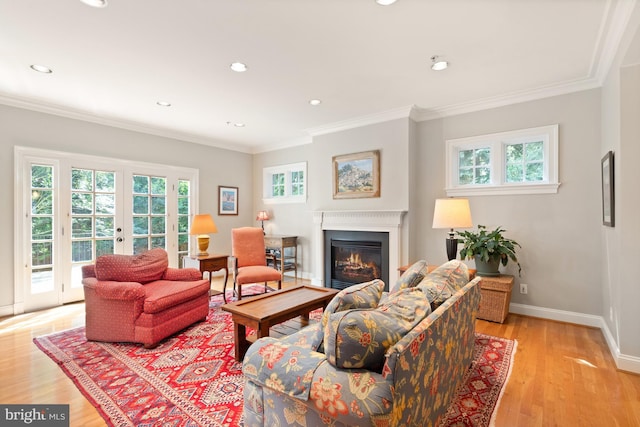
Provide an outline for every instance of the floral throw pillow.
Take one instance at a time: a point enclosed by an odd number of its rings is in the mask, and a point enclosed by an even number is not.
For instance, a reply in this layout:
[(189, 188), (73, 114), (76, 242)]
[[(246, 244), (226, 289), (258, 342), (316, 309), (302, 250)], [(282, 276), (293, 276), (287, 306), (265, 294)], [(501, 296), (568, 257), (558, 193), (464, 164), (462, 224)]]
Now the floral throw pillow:
[(331, 315), (325, 328), (324, 351), (329, 363), (339, 368), (362, 368), (381, 373), (385, 360), (385, 352), (407, 334), (411, 329), (431, 312), (431, 307), (423, 292), (416, 288), (407, 288), (391, 294), (385, 304), (373, 309), (354, 309), (338, 312)]
[(465, 264), (458, 260), (452, 260), (435, 269), (431, 273), (427, 274), (421, 282), (416, 286), (426, 294), (429, 301), (430, 301), (432, 310), (434, 310), (461, 288), (469, 282), (468, 268)]
[(372, 281), (354, 285), (346, 288), (337, 293), (324, 310), (322, 318), (322, 327), (326, 326), (329, 316), (334, 313), (350, 309), (363, 308), (376, 308), (382, 295), (384, 288), (384, 282), (378, 278)]
[(398, 291), (402, 289), (413, 287), (420, 283), (427, 273), (427, 262), (424, 260), (419, 260), (413, 264), (405, 271), (391, 288), (390, 287), (389, 293), (393, 293)]

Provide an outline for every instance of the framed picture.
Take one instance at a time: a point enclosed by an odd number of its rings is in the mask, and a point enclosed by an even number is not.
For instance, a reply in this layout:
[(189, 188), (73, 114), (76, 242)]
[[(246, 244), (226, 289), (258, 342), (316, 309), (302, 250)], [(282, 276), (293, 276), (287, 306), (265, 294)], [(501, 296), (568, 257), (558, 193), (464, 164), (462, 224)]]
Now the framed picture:
[(218, 212), (219, 215), (238, 215), (238, 187), (222, 186), (218, 186), (219, 195)]
[(602, 203), (603, 225), (613, 227), (615, 226), (615, 213), (614, 206), (615, 208), (614, 178), (614, 156), (612, 151), (609, 151), (601, 160), (602, 192)]
[(380, 197), (380, 153), (378, 149), (374, 151), (370, 151), (338, 156), (334, 156), (332, 160), (333, 164), (333, 198), (336, 199)]

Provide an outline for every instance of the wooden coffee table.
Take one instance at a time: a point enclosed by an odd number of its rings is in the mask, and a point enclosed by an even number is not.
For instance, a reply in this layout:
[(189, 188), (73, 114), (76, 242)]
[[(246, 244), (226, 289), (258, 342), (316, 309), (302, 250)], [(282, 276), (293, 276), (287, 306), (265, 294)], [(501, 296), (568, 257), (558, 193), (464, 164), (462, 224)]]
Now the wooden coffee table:
[(238, 362), (242, 361), (250, 344), (246, 337), (246, 327), (250, 327), (256, 331), (257, 338), (268, 336), (270, 327), (301, 315), (307, 321), (310, 312), (316, 309), (325, 307), (339, 290), (329, 288), (301, 285), (222, 305), (222, 309), (231, 313), (234, 324), (235, 358)]

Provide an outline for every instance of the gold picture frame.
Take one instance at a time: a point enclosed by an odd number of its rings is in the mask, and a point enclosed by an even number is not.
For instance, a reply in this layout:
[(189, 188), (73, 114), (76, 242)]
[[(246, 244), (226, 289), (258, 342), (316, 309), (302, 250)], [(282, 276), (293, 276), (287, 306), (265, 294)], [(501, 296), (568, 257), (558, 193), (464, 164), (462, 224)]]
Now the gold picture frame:
[(374, 150), (372, 151), (362, 152), (345, 155), (334, 156), (332, 159), (333, 173), (333, 199), (369, 198), (380, 197), (380, 150)]

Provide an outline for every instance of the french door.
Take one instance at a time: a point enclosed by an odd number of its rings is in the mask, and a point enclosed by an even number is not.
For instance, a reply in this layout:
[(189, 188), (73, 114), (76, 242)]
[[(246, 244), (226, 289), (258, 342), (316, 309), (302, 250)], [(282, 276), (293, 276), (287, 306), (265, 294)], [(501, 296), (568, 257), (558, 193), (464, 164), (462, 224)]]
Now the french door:
[(16, 233), (16, 254), (21, 254), (16, 271), (16, 301), (14, 312), (31, 311), (83, 299), (82, 278), (82, 266), (93, 263), (101, 254), (137, 254), (156, 247), (167, 249), (171, 266), (179, 266), (182, 256), (188, 253), (190, 241), (188, 231), (192, 209), (196, 203), (197, 170), (158, 165), (138, 164), (119, 160), (16, 148), (16, 163), (21, 199), (16, 205), (17, 228)]

